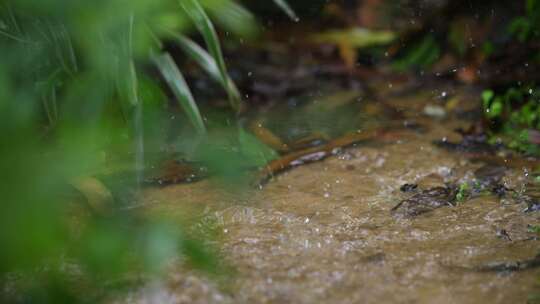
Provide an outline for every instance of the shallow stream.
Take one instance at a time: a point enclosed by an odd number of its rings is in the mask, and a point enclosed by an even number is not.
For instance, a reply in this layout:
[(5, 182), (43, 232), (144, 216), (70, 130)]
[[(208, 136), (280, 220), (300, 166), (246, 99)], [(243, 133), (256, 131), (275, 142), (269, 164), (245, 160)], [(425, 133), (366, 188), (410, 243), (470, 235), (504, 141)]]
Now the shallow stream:
[[(452, 107), (428, 96), (434, 92), (427, 90), (423, 93), (400, 97), (385, 96), (383, 101), (401, 112), (401, 121), (411, 121), (424, 127), (392, 129), (380, 136), (339, 152), (323, 161), (297, 167), (275, 177), (261, 189), (251, 189), (240, 194), (220, 189), (210, 180), (148, 189), (144, 195), (150, 212), (186, 218), (186, 210), (192, 210), (193, 215), (214, 224), (220, 233), (219, 246), (223, 259), (234, 271), (225, 284), (219, 284), (203, 274), (175, 267), (164, 280), (150, 283), (129, 295), (126, 301), (132, 303), (525, 303), (531, 295), (538, 292), (537, 283), (540, 273), (538, 268), (517, 271), (492, 269), (487, 266), (534, 259), (540, 250), (538, 237), (528, 229), (540, 223), (539, 212), (523, 213), (527, 206), (508, 195), (501, 198), (494, 195), (484, 195), (412, 217), (398, 217), (391, 213), (391, 208), (412, 195), (399, 190), (403, 184), (416, 184), (423, 189), (467, 180), (485, 163), (471, 160), (465, 154), (444, 150), (432, 144), (436, 140), (460, 141), (460, 136), (453, 131), (459, 127), (466, 128), (471, 121), (457, 119), (454, 114), (461, 106), (474, 103), (465, 101), (470, 95), (455, 93)], [(510, 164), (502, 180), (507, 188), (520, 189), (527, 181), (527, 166)], [(429, 110), (434, 104), (447, 113), (445, 118)]]

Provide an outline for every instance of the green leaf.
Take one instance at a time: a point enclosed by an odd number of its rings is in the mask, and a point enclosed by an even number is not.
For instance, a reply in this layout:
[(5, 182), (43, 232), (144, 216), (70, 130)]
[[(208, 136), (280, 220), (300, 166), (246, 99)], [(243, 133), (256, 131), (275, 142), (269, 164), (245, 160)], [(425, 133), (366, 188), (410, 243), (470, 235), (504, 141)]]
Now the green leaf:
[(255, 18), (251, 12), (234, 1), (224, 0), (212, 1), (213, 5), (209, 5), (205, 2), (200, 2), (208, 12), (212, 19), (221, 27), (235, 35), (242, 38), (254, 38), (258, 33), (259, 27)]
[(526, 3), (526, 12), (528, 16), (530, 16), (534, 14), (536, 9), (540, 6), (540, 2), (537, 0), (527, 0)]
[(532, 226), (529, 226), (528, 229), (529, 232), (539, 234), (540, 236), (540, 226), (536, 225)]
[(493, 102), (490, 107), (488, 113), (487, 111), (488, 117), (493, 118), (498, 117), (502, 114), (503, 110), (503, 106), (502, 99), (499, 97), (497, 97)]
[(191, 92), (183, 76), (169, 53), (164, 53), (153, 58), (154, 61), (160, 72), (171, 89), (182, 107), (188, 116), (191, 122), (198, 132), (202, 134), (206, 133), (206, 129), (198, 108), (195, 102)]
[(493, 43), (489, 41), (486, 41), (482, 46), (482, 50), (483, 54), (487, 57), (490, 57), (495, 51), (495, 47)]
[(226, 75), (225, 83), (222, 77), (218, 66), (216, 62), (212, 56), (205, 51), (205, 50), (190, 39), (185, 36), (181, 35), (174, 35), (175, 40), (187, 55), (192, 59), (197, 62), (201, 68), (205, 70), (212, 78), (212, 79), (221, 84), (228, 94), (239, 100), (241, 99), (239, 91), (234, 83), (230, 77)]
[[(204, 39), (209, 52), (216, 62), (219, 70), (221, 79), (223, 83), (228, 83), (228, 76), (225, 63), (217, 34), (211, 21), (200, 4), (198, 0), (182, 0), (178, 2), (193, 22), (198, 31), (200, 32)], [(232, 107), (239, 113), (242, 109), (242, 100), (231, 94), (229, 90), (227, 92)]]
[(273, 0), (275, 4), (283, 10), (293, 21), (297, 22), (300, 20), (294, 11), (285, 0)]
[(458, 192), (456, 195), (456, 197), (457, 201), (462, 202), (468, 197), (469, 189), (469, 184), (467, 183), (461, 183), (459, 187)]
[(393, 63), (393, 68), (399, 71), (404, 71), (411, 68), (427, 68), (433, 64), (440, 56), (441, 50), (439, 45), (433, 35), (426, 35), (420, 42), (407, 50), (403, 57), (400, 58)]
[(483, 105), (484, 109), (488, 109), (489, 106), (491, 102), (494, 97), (494, 92), (491, 90), (485, 90), (484, 92), (483, 90), (482, 97)]
[(509, 33), (517, 37), (518, 41), (523, 42), (524, 42), (529, 38), (532, 27), (532, 25), (529, 19), (525, 17), (518, 17), (513, 20), (510, 24), (508, 28)]

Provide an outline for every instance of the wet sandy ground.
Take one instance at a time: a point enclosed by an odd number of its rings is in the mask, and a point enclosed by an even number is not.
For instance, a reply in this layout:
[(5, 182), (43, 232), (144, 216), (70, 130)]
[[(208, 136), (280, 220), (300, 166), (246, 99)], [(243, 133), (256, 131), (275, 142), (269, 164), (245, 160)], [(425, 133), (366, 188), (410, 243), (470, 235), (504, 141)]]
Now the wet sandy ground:
[[(409, 195), (398, 190), (404, 183), (417, 183), (424, 187), (441, 185), (446, 181), (454, 182), (469, 178), (482, 163), (473, 163), (460, 155), (437, 148), (430, 142), (440, 138), (459, 139), (452, 130), (465, 123), (455, 120), (434, 120), (419, 114), (428, 101), (411, 104), (401, 98), (389, 101), (407, 108), (408, 116), (429, 127), (424, 134), (409, 130), (396, 131), (376, 140), (350, 148), (322, 162), (299, 167), (277, 177), (261, 190), (252, 189), (239, 195), (219, 190), (209, 181), (151, 189), (145, 196), (153, 212), (183, 217), (187, 209), (203, 215), (204, 221), (213, 222), (221, 233), (220, 248), (224, 260), (235, 269), (235, 274), (230, 277), (224, 287), (200, 274), (176, 268), (162, 281), (150, 283), (146, 287), (132, 293), (125, 301), (131, 303), (525, 303), (530, 295), (539, 291), (537, 285), (540, 269), (504, 273), (475, 271), (471, 268), (494, 262), (509, 262), (533, 258), (540, 250), (540, 244), (527, 229), (527, 225), (539, 225), (540, 213), (523, 214), (524, 206), (509, 198), (501, 199), (494, 196), (485, 196), (461, 203), (454, 207), (444, 207), (411, 219), (399, 219), (391, 216), (390, 209)], [(515, 169), (506, 173), (504, 180), (509, 187), (519, 188), (526, 180), (522, 170)], [(506, 230), (511, 239), (498, 236), (500, 229)]]

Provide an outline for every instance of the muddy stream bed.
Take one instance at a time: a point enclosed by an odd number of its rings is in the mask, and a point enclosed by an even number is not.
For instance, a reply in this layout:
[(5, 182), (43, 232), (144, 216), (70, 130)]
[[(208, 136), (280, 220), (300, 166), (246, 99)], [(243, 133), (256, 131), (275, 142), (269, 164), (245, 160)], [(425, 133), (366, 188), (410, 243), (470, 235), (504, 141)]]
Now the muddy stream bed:
[[(423, 128), (394, 128), (371, 139), (340, 151), (322, 161), (296, 167), (275, 177), (260, 189), (253, 188), (240, 194), (219, 189), (212, 180), (150, 188), (144, 194), (147, 212), (185, 218), (187, 212), (214, 226), (219, 233), (220, 256), (235, 271), (221, 284), (200, 273), (182, 268), (173, 268), (165, 279), (148, 283), (119, 302), (140, 303), (525, 303), (530, 296), (538, 291), (537, 285), (540, 269), (534, 267), (540, 244), (535, 234), (529, 231), (531, 226), (540, 224), (539, 212), (524, 213), (527, 205), (509, 195), (481, 195), (412, 216), (403, 216), (391, 210), (402, 201), (415, 195), (400, 190), (404, 184), (415, 184), (421, 190), (471, 180), (478, 169), (486, 165), (486, 161), (473, 161), (466, 154), (441, 148), (432, 143), (437, 140), (459, 141), (461, 136), (453, 130), (470, 126), (470, 121), (457, 119), (449, 112), (446, 118), (434, 118), (425, 107), (437, 101), (415, 92), (414, 96), (385, 97), (384, 103), (400, 110), (402, 116), (398, 121), (413, 121)], [(511, 165), (504, 172), (500, 182), (507, 188), (520, 189), (527, 183), (526, 165)]]

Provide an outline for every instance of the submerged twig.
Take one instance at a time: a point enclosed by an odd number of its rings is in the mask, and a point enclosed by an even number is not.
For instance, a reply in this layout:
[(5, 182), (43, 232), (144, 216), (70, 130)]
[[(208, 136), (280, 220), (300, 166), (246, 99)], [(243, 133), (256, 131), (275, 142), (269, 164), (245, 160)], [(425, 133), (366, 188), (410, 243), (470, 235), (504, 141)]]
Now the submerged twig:
[(338, 149), (344, 148), (355, 144), (359, 142), (369, 140), (375, 138), (385, 132), (387, 130), (381, 129), (373, 129), (373, 130), (351, 133), (339, 138), (330, 141), (324, 145), (293, 152), (273, 161), (269, 162), (266, 166), (262, 168), (257, 185), (263, 185), (276, 175), (293, 167), (322, 160), (336, 153)]

